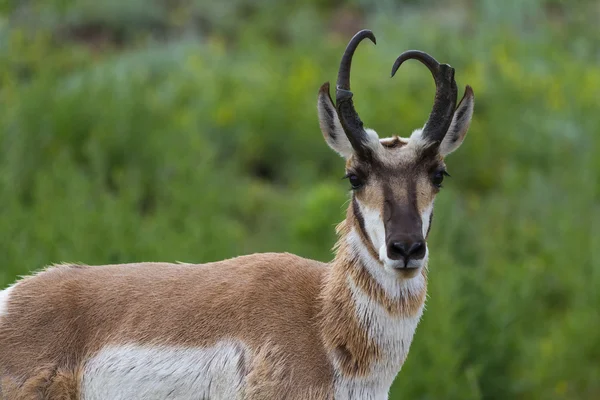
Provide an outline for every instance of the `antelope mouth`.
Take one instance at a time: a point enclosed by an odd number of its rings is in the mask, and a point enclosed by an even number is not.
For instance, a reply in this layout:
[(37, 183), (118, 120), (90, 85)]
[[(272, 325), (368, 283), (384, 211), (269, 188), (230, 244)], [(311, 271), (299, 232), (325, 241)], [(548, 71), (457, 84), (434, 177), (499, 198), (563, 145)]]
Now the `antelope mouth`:
[(394, 265), (391, 265), (392, 269), (401, 276), (405, 278), (410, 278), (415, 277), (420, 270), (423, 264), (423, 260), (407, 260), (409, 261), (401, 260), (393, 260)]
[(383, 265), (385, 269), (398, 274), (404, 278), (411, 278), (417, 275), (418, 273), (425, 264), (426, 257), (418, 259), (409, 258), (407, 259), (390, 259), (387, 255), (387, 251), (386, 246), (381, 246), (379, 253), (379, 260)]
[(403, 278), (405, 279), (409, 279), (413, 278), (417, 276), (421, 270), (421, 266), (409, 267), (405, 267), (401, 266), (403, 267), (398, 267), (394, 268), (394, 271)]

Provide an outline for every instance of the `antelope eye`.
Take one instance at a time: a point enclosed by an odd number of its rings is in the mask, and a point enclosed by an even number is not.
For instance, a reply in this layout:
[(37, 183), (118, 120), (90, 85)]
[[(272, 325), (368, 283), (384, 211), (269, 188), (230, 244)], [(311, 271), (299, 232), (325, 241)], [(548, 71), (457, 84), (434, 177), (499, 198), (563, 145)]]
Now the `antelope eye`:
[(444, 179), (444, 176), (449, 176), (449, 174), (444, 170), (439, 170), (434, 173), (432, 177), (432, 182), (435, 187), (440, 188), (442, 187), (442, 183)]
[(359, 189), (363, 184), (363, 182), (361, 178), (354, 174), (348, 174), (347, 177), (353, 190)]

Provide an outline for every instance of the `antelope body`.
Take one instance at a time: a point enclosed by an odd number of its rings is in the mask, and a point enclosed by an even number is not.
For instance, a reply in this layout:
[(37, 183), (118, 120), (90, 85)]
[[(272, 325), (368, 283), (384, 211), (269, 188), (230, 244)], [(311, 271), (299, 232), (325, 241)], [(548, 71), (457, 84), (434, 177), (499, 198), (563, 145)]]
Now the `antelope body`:
[(395, 137), (380, 140), (374, 131), (365, 130), (354, 108), (349, 79), (352, 56), (359, 42), (365, 38), (375, 42), (373, 34), (365, 29), (352, 38), (341, 61), (336, 90), (336, 105), (329, 96), (329, 84), (322, 85), (318, 98), (320, 125), (327, 144), (346, 159), (346, 173), (353, 190), (346, 218), (339, 226), (335, 259), (327, 264), (288, 254), (255, 254), (202, 265), (186, 264), (146, 263), (98, 266), (66, 265), (53, 266), (0, 292), (0, 397), (4, 399), (209, 399), (214, 400), (245, 399), (386, 399), (391, 384), (406, 358), (426, 298), (428, 249), (425, 241), (431, 224), (434, 199), (445, 173), (444, 157), (462, 144), (473, 112), (473, 92), (468, 86), (458, 108), (454, 69), (419, 51), (404, 52), (393, 65), (392, 76), (404, 61), (413, 57), (426, 65), (434, 77), (437, 89), (433, 110), (426, 125), (407, 138)]

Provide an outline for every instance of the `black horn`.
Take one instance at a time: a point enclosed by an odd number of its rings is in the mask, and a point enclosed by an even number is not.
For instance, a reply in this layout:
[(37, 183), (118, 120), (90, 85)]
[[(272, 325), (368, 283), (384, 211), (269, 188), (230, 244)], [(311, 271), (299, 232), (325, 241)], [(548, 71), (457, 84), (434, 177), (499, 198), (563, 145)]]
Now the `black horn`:
[(441, 64), (428, 54), (424, 52), (415, 50), (411, 50), (403, 53), (396, 60), (392, 69), (391, 76), (393, 77), (402, 63), (409, 59), (416, 59), (425, 65), (431, 72), (435, 81), (436, 87), (436, 93), (433, 107), (428, 120), (423, 130), (423, 136), (433, 142), (440, 144), (450, 127), (457, 100), (457, 86), (454, 77), (454, 70), (449, 64)]
[(363, 39), (368, 38), (376, 45), (376, 39), (373, 33), (369, 30), (361, 30), (352, 38), (347, 46), (342, 58), (339, 68), (336, 89), (336, 106), (342, 127), (352, 146), (359, 156), (364, 157), (368, 157), (369, 151), (366, 145), (367, 139), (367, 135), (363, 127), (363, 124), (355, 110), (352, 98), (353, 94), (350, 90), (350, 75), (352, 59), (354, 53), (358, 45)]

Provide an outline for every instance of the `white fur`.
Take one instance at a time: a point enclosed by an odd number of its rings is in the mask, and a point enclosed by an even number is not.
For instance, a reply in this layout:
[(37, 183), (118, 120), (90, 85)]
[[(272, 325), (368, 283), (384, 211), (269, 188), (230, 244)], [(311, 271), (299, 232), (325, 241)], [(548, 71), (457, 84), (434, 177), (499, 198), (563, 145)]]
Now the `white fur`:
[(430, 223), (431, 217), (431, 215), (433, 211), (434, 203), (432, 202), (424, 211), (421, 215), (422, 223), (422, 233), (424, 238), (426, 238)]
[(413, 147), (414, 148), (418, 148), (425, 147), (429, 145), (429, 141), (428, 141), (422, 136), (423, 129), (417, 129), (412, 132), (408, 142), (409, 146)]
[(0, 292), (0, 317), (6, 314), (7, 313), (8, 303), (10, 293), (13, 289), (13, 287), (10, 287), (1, 291)]
[(382, 147), (380, 142), (379, 137), (376, 131), (372, 129), (366, 128), (365, 131), (367, 135), (368, 140), (367, 141), (367, 145), (373, 150), (376, 152)]
[(422, 307), (416, 315), (410, 318), (396, 317), (391, 316), (382, 306), (358, 288), (352, 280), (348, 277), (348, 284), (350, 288), (357, 312), (357, 317), (369, 336), (381, 348), (383, 357), (373, 365), (372, 369), (367, 376), (358, 378), (346, 378), (336, 373), (335, 390), (335, 399), (371, 399), (376, 400), (387, 399), (389, 390), (395, 378), (406, 358), (417, 326), (423, 311)]
[(86, 363), (81, 386), (83, 400), (133, 400), (137, 399), (152, 400), (171, 400), (198, 399), (227, 400), (242, 399), (244, 379), (238, 370), (238, 365), (245, 363), (245, 348), (241, 344), (232, 342), (220, 342), (214, 346), (205, 348), (192, 348), (128, 344), (105, 347), (94, 357)]
[(372, 209), (362, 204), (360, 200), (356, 199), (361, 213), (363, 217), (365, 229), (373, 247), (378, 250), (381, 246), (385, 246), (385, 228), (380, 210)]
[[(336, 134), (336, 140), (334, 144), (330, 139), (326, 139), (331, 148), (333, 149), (341, 155), (346, 159), (350, 158), (351, 155), (354, 154), (354, 150), (343, 130), (341, 127), (341, 123), (339, 121), (335, 122), (336, 128), (336, 132), (342, 132)], [(375, 152), (379, 152), (382, 147), (379, 138), (378, 134), (374, 130), (370, 129), (365, 129), (367, 140), (365, 144)]]
[(457, 108), (453, 116), (449, 129), (440, 146), (440, 154), (445, 157), (460, 147), (466, 136), (472, 118), (474, 107), (474, 97), (471, 89), (467, 89), (463, 98)]
[[(345, 134), (334, 107), (327, 96), (320, 94), (321, 97), (318, 103), (318, 111), (320, 127), (327, 144), (335, 151), (347, 160), (352, 155), (354, 151), (349, 140)], [(333, 111), (333, 120), (331, 121), (328, 113), (326, 107)], [(333, 132), (330, 132), (331, 125), (330, 122), (333, 122)]]

